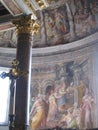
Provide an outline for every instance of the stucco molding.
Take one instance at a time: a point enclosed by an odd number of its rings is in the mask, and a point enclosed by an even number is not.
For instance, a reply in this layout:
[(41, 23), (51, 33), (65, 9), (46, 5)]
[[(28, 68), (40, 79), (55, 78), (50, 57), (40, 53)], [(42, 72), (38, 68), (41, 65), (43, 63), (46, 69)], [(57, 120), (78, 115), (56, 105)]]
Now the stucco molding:
[[(34, 49), (33, 47), (32, 52), (33, 52), (32, 57), (33, 58), (32, 62), (33, 64), (47, 62), (45, 63), (52, 62), (56, 62), (61, 61), (66, 58), (67, 59), (74, 59), (76, 57), (80, 57), (84, 55), (85, 57), (85, 55), (89, 55), (89, 53), (93, 52), (92, 49), (93, 49), (92, 47), (96, 45), (97, 43), (98, 45), (98, 32), (96, 32), (96, 33), (83, 39), (73, 42), (68, 44), (55, 46), (51, 47), (40, 48)], [(14, 58), (15, 58), (16, 53), (16, 49), (14, 48), (2, 48), (1, 46), (0, 51), (0, 64), (1, 62), (3, 66), (3, 63), (9, 65), (10, 60)]]

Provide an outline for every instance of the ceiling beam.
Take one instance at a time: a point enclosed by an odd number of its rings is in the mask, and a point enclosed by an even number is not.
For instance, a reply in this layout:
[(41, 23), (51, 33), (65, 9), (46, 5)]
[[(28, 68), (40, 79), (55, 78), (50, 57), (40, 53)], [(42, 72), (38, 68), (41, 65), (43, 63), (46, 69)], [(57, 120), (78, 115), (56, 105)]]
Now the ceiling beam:
[(11, 29), (16, 27), (12, 24), (11, 19), (13, 19), (13, 17), (10, 13), (9, 15), (5, 15), (1, 17), (0, 18), (0, 32), (5, 31)]

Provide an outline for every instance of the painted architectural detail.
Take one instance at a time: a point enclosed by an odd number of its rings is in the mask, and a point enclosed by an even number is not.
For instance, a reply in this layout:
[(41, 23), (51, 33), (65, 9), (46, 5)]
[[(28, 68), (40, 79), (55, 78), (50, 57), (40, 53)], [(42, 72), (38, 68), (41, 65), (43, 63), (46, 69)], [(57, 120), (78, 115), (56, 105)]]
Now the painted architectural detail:
[(77, 128), (81, 129), (88, 128), (93, 128), (95, 123), (94, 116), (94, 111), (95, 99), (93, 90), (93, 86), (91, 86), (89, 64), (89, 57), (85, 57), (84, 59), (83, 57), (75, 60), (70, 61), (66, 61), (50, 64), (44, 64), (34, 65), (32, 71), (32, 80), (33, 78), (31, 89), (30, 111), (30, 127), (31, 129), (50, 128), (57, 126), (64, 128)]
[[(73, 42), (69, 44), (52, 47), (33, 49), (32, 72), (31, 86), (30, 105), (30, 127), (37, 128), (41, 127), (42, 128), (53, 127), (57, 125), (57, 124), (62, 127), (65, 128), (89, 128), (93, 128), (98, 127), (98, 92), (97, 68), (98, 64), (98, 33), (96, 33), (92, 35), (76, 42)], [(15, 56), (15, 49), (7, 48), (1, 48), (0, 51), (0, 62), (1, 66), (9, 66), (11, 62), (11, 61)], [(41, 108), (40, 110), (40, 114), (35, 112)], [(67, 119), (70, 119), (68, 123)], [(41, 105), (41, 107), (37, 106)], [(6, 33), (5, 36), (6, 38)], [(52, 105), (53, 107), (50, 106)]]

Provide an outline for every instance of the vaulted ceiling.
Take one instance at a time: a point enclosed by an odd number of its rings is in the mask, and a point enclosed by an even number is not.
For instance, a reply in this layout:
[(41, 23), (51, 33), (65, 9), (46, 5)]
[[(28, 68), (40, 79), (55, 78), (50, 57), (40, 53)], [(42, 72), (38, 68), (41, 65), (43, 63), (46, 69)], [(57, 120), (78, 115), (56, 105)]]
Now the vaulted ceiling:
[[(24, 14), (26, 15), (31, 14), (32, 14), (32, 18), (36, 20), (38, 17), (39, 12), (43, 12), (44, 19), (43, 21), (47, 23), (47, 18), (48, 20), (47, 14), (50, 16), (54, 24), (54, 27), (58, 30), (48, 30), (44, 23), (44, 27), (45, 33), (41, 32), (43, 31), (43, 26), (42, 29), (39, 35), (32, 39), (35, 41), (33, 42), (35, 46), (32, 47), (43, 47), (41, 48), (37, 49), (36, 48), (34, 53), (40, 55), (39, 53), (41, 52), (42, 56), (44, 52), (48, 52), (54, 55), (53, 50), (56, 54), (59, 49), (63, 51), (64, 51), (62, 44), (68, 44), (66, 43), (70, 44), (67, 46), (65, 45), (65, 48), (70, 47), (74, 48), (75, 44), (74, 40), (75, 41), (82, 39), (87, 36), (92, 35), (91, 39), (90, 37), (87, 38), (86, 42), (91, 42), (88, 40), (93, 40), (97, 38), (98, 26), (98, 0), (49, 0), (0, 0), (0, 66), (10, 66), (10, 60), (11, 62), (14, 56), (15, 58), (15, 52), (17, 45), (17, 39), (15, 33), (15, 27), (12, 23), (11, 20), (20, 16)], [(66, 24), (62, 27), (65, 27), (64, 34), (61, 29), (62, 28), (57, 29), (56, 21), (57, 21), (56, 17), (57, 9), (59, 13), (63, 15), (63, 21)], [(70, 12), (68, 6), (66, 6), (66, 1), (70, 3), (71, 11), (73, 11), (73, 22), (72, 24), (72, 19), (70, 16)], [(76, 42), (79, 48), (80, 45), (79, 42), (81, 45), (85, 45), (85, 40), (81, 41), (78, 41), (78, 43)], [(91, 17), (92, 15), (89, 15), (89, 10), (94, 12), (93, 15), (94, 17)], [(80, 9), (84, 9), (82, 13)], [(54, 46), (51, 50), (50, 46)], [(47, 31), (51, 31), (52, 33), (49, 32), (49, 35)], [(88, 4), (90, 3), (87, 4), (88, 1), (92, 3)], [(95, 32), (95, 37), (91, 34), (94, 34)], [(60, 46), (56, 46), (54, 45), (62, 45)], [(48, 47), (46, 48), (42, 48), (44, 47)]]
[(32, 19), (37, 20), (39, 20), (41, 27), (38, 35), (34, 36), (33, 40), (33, 47), (41, 47), (54, 46), (54, 45), (70, 43), (70, 42), (78, 40), (98, 31), (98, 0), (50, 0), (0, 0), (0, 47), (8, 47), (15, 48), (16, 44), (15, 27), (12, 23), (11, 20), (25, 14), (26, 15), (32, 14)]
[(25, 15), (32, 14), (32, 19), (36, 20), (37, 18), (36, 13), (38, 10), (42, 10), (50, 7), (54, 3), (58, 1), (58, 4), (62, 3), (65, 0), (62, 0), (62, 2), (59, 2), (59, 0), (0, 0), (0, 47), (11, 47), (9, 46), (14, 47), (16, 47), (16, 38), (14, 34), (14, 30), (15, 26), (13, 25), (11, 21), (12, 19), (22, 15)]
[(40, 10), (49, 6), (49, 2), (48, 4), (47, 0), (41, 0), (43, 1), (39, 0), (0, 0), (0, 46), (3, 47), (16, 47), (16, 36), (14, 34), (14, 26), (11, 21), (11, 19), (12, 19), (21, 15), (24, 14), (29, 15), (27, 14), (32, 14), (32, 18), (35, 19), (37, 19), (36, 15), (36, 11), (39, 10)]
[[(11, 47), (9, 46), (13, 47), (16, 47), (16, 36), (14, 34), (14, 30), (15, 26), (13, 25), (11, 21), (12, 19), (22, 15), (25, 14), (25, 15), (32, 14), (32, 19), (36, 20), (37, 18), (36, 13), (37, 15), (37, 11), (38, 11), (48, 8), (52, 5), (55, 4), (59, 5), (64, 2), (64, 0), (60, 1), (61, 0), (0, 0), (0, 47)], [(10, 42), (10, 46), (9, 44)]]
[(11, 22), (11, 20), (14, 16), (15, 17), (19, 16), (23, 14), (29, 15), (27, 14), (32, 14), (32, 18), (35, 19), (37, 19), (36, 14), (37, 10), (41, 10), (49, 7), (54, 3), (56, 2), (57, 4), (57, 1), (59, 5), (60, 3), (64, 2), (64, 0), (58, 1), (60, 0), (0, 0), (0, 31), (7, 30), (5, 29), (13, 28), (13, 26)]

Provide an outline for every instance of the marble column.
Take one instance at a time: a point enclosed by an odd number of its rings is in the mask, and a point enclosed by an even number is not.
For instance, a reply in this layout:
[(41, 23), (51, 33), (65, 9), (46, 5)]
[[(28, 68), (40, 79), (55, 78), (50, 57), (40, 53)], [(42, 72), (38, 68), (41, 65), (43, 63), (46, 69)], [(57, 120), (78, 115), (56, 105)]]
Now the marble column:
[(32, 34), (37, 31), (38, 26), (35, 25), (35, 21), (31, 19), (31, 15), (27, 15), (29, 16), (22, 16), (17, 19), (15, 19), (12, 21), (15, 26), (16, 26), (17, 38), (17, 49), (16, 58), (19, 62), (18, 68), (20, 75), (19, 73), (19, 77), (16, 82), (16, 91), (15, 108), (15, 125), (14, 130), (27, 130), (27, 128), (29, 124), (29, 104), (30, 86), (31, 74), (31, 70), (32, 52)]

